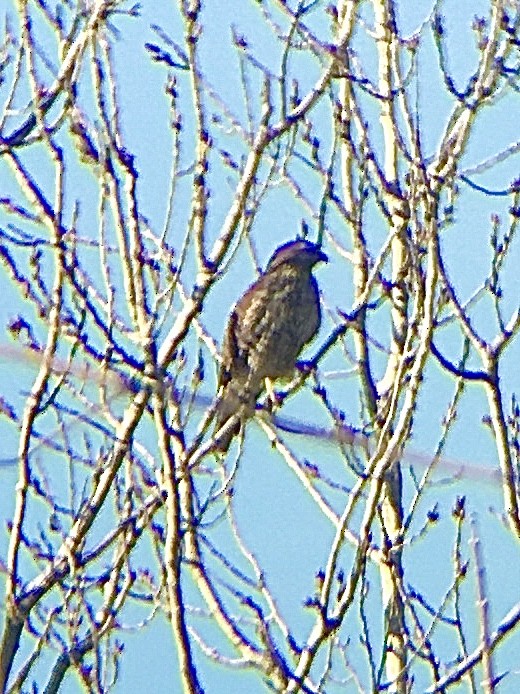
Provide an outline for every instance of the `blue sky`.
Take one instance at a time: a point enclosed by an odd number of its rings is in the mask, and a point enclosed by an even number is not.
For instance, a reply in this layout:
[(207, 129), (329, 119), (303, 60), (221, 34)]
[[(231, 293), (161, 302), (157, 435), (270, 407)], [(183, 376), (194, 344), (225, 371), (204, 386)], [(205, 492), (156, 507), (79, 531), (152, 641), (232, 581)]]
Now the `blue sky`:
[[(249, 424), (232, 503), (245, 544), (254, 552), (279, 603), (279, 609), (302, 642), (307, 636), (314, 615), (301, 606), (312, 590), (314, 574), (326, 561), (333, 530), (302, 491), (299, 481), (272, 449), (257, 425)], [(435, 531), (416, 543), (405, 556), (407, 579), (437, 604), (450, 582), (454, 527), (450, 511), (458, 494), (467, 496), (468, 514), (475, 514), (482, 539), (492, 606), (493, 628), (518, 599), (519, 549), (500, 521), (503, 503), (499, 486), (478, 475), (479, 468), (496, 469), (496, 446), (483, 419), (488, 407), (481, 386), (470, 385), (460, 404), (457, 421), (443, 455), (468, 466), (470, 472), (449, 485), (432, 487), (423, 497), (414, 530), (418, 531), (427, 510), (437, 503), (442, 517)], [(122, 141), (136, 159), (140, 212), (155, 234), (160, 234), (166, 223), (173, 138), (169, 123), (168, 70), (160, 63), (153, 63), (144, 45), (149, 42), (171, 51), (168, 41), (152, 28), (157, 24), (172, 41), (183, 44), (183, 25), (177, 4), (143, 1), (140, 17), (114, 16), (114, 34), (108, 35), (118, 87)], [(220, 111), (209, 86), (246, 130), (248, 122), (244, 85), (253, 105), (259, 104), (260, 73), (242, 62), (233, 44), (232, 29), (247, 40), (249, 50), (271, 73), (278, 74), (282, 51), (262, 13), (262, 4), (240, 0), (206, 1), (201, 16), (200, 58), (205, 80), (204, 100), (209, 113)], [(505, 230), (512, 197), (483, 195), (461, 181), (452, 224), (442, 233), (441, 244), (458, 299), (464, 303), (478, 288), (489, 274), (491, 214), (498, 215)], [(118, 692), (174, 691), (177, 665), (168, 624), (159, 617), (143, 629), (127, 635)], [(303, 218), (315, 235), (317, 228), (316, 218), (282, 181), (262, 199), (249, 235), (262, 268), (275, 248), (296, 234)], [(424, 28), (419, 59), (418, 106), (424, 150), (428, 157), (434, 156), (454, 103), (442, 84), (432, 33)], [(324, 321), (318, 340), (306, 352), (311, 355), (339, 320), (336, 308), (349, 311), (354, 297), (350, 268), (330, 242), (331, 236), (349, 251), (349, 231), (332, 210), (326, 218), (328, 265), (317, 271), (324, 298)], [(177, 258), (182, 246), (192, 192), (193, 128), (189, 75), (181, 70), (174, 70), (183, 125), (177, 193), (166, 239)], [(518, 93), (512, 92), (481, 114), (461, 164), (469, 170), (518, 140)], [(432, 359), (428, 366), (414, 422), (410, 453), (431, 456), (442, 429), (442, 420), (455, 385)], [(475, 69), (477, 54), (470, 26), (474, 14), (487, 12), (487, 3), (461, 3), (454, 0), (441, 3), (449, 66), (460, 89)], [(202, 322), (219, 345), (230, 308), (257, 274), (248, 244), (243, 238), (225, 276), (217, 283), (205, 302)], [(84, 238), (97, 238), (98, 181), (92, 169), (79, 163), (68, 149), (72, 164), (66, 185), (65, 224), (72, 224), (74, 206), (79, 203), (78, 229)], [(324, 359), (319, 375), (332, 401), (345, 412), (349, 425), (360, 426), (358, 383), (348, 371), (342, 350), (334, 350)], [(209, 253), (232, 203), (237, 180), (213, 150), (210, 161), (206, 248)], [(208, 692), (245, 691), (254, 694), (268, 690), (251, 675), (214, 666), (195, 648), (195, 656)], [(35, 375), (35, 365), (12, 360), (7, 349), (0, 361), (0, 388), (19, 409)], [(320, 441), (296, 440), (295, 444), (310, 463), (318, 460), (324, 475), (348, 485), (345, 463), (335, 447)], [(5, 458), (1, 468), (5, 518), (11, 516), (17, 468), (9, 462), (16, 454), (16, 436), (0, 419)], [(518, 175), (518, 156), (512, 156), (485, 171), (469, 175), (472, 182), (496, 191), (505, 190)], [(285, 403), (282, 414), (323, 427), (331, 420), (306, 389)], [(395, 4), (402, 33), (408, 37), (419, 30), (434, 2), (399, 2)], [(52, 198), (55, 180), (46, 153), (36, 146), (21, 152), (22, 159), (38, 177), (39, 186)], [(518, 249), (514, 246), (504, 270), (504, 306), (508, 315), (516, 309), (519, 294)], [(232, 129), (207, 119), (217, 149), (228, 149), (237, 159), (247, 154), (247, 145)], [(518, 346), (513, 343), (504, 357), (501, 375), (506, 407), (518, 386)], [(310, 89), (319, 73), (318, 63), (303, 52), (295, 52), (290, 68), (299, 77), (301, 94)], [(5, 300), (0, 304), (0, 323), (5, 326), (13, 316), (26, 310), (5, 275), (0, 277)], [(360, 31), (353, 44), (362, 66), (373, 81), (377, 81), (374, 46)], [(388, 231), (375, 207), (367, 207), (367, 242), (375, 254)], [(317, 211), (322, 190), (303, 164), (292, 161), (295, 177)], [(496, 330), (491, 302), (478, 302), (471, 316), (484, 338), (491, 338)], [(326, 126), (329, 108), (319, 105), (311, 117), (326, 152), (331, 152), (330, 130)], [(461, 353), (460, 332), (448, 328), (440, 343), (448, 357), (457, 361)], [(317, 2), (308, 20), (313, 30), (330, 42), (323, 2)], [(374, 336), (386, 343), (389, 339), (388, 315), (378, 310), (370, 324)], [(17, 196), (16, 185), (5, 163), (0, 160), (1, 196)], [(229, 528), (217, 526), (211, 533), (212, 540), (233, 554)], [(97, 255), (90, 247), (80, 251), (95, 281), (100, 280)], [(213, 397), (216, 373), (206, 353), (207, 378), (201, 394)], [(55, 45), (47, 28), (35, 21), (45, 51), (55, 57)], [(85, 69), (78, 82), (87, 112), (89, 105), (91, 74)], [(513, 654), (517, 645), (506, 646), (498, 660), (502, 669), (514, 668)], [(374, 140), (379, 143), (377, 113), (366, 97)], [(405, 504), (410, 502), (414, 487), (405, 467)], [(381, 376), (387, 360), (374, 349), (377, 375)], [(514, 677), (503, 685), (501, 693), (517, 692), (518, 681)], [(341, 511), (345, 496), (340, 492), (330, 495), (337, 512)], [(193, 624), (219, 643), (205, 620)], [(285, 22), (273, 3), (266, 3), (274, 21)], [(123, 616), (135, 627), (141, 617), (131, 609)], [(475, 593), (468, 589), (464, 597), (467, 609), (475, 604)], [(9, 2), (0, 12), (15, 17), (15, 3)], [(77, 682), (70, 677), (63, 691), (77, 692)], [(438, 477), (451, 476), (452, 468), (440, 465)], [(189, 580), (185, 587), (190, 599), (197, 601)], [(113, 281), (119, 282), (115, 257)], [(38, 336), (43, 339), (46, 330), (40, 324)], [(0, 227), (8, 223), (0, 210)], [(151, 433), (140, 432), (148, 445)], [(377, 600), (368, 606), (377, 615)], [(365, 19), (370, 22), (370, 12), (364, 4)], [(422, 471), (413, 455), (408, 460)], [(5, 532), (0, 545), (4, 557)], [(149, 548), (141, 549), (144, 562)], [(5, 333), (1, 342), (11, 344)]]

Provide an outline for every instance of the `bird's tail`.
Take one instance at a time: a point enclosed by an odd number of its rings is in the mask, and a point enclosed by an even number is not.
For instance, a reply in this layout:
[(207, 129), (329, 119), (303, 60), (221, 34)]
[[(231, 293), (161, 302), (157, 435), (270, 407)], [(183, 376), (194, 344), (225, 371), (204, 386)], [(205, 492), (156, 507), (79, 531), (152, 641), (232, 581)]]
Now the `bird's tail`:
[[(216, 415), (215, 434), (216, 434), (215, 445), (216, 449), (224, 452), (228, 450), (230, 444), (233, 437), (239, 433), (240, 428), (244, 421), (254, 415), (256, 400), (260, 392), (261, 388), (256, 382), (253, 385), (249, 377), (244, 384), (243, 379), (235, 378), (223, 386), (221, 395), (216, 410)], [(227, 429), (220, 436), (216, 433), (232, 418), (236, 419), (236, 423), (225, 428)]]
[[(240, 431), (240, 413), (242, 406), (242, 402), (239, 394), (233, 386), (229, 382), (224, 388), (216, 408), (215, 432), (216, 436), (215, 443), (215, 448), (223, 452), (227, 451), (233, 438)], [(229, 427), (219, 436), (217, 432), (225, 426), (225, 425), (236, 413), (236, 425)]]

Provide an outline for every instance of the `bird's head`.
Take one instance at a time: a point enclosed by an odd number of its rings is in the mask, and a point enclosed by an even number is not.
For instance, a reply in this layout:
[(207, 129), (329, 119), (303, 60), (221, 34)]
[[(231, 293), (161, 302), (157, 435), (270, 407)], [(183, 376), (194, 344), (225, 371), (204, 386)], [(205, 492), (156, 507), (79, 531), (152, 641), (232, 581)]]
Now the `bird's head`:
[(301, 240), (291, 241), (279, 247), (272, 256), (267, 266), (267, 270), (271, 270), (284, 264), (290, 264), (306, 268), (310, 271), (315, 264), (321, 261), (325, 262), (329, 261), (327, 255), (322, 251), (320, 246), (302, 239)]

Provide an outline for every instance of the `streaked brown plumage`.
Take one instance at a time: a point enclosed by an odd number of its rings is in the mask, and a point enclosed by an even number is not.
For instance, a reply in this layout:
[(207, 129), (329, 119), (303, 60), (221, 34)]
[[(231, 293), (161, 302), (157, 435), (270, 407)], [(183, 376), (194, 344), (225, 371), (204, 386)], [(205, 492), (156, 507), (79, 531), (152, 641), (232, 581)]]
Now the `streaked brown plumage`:
[(311, 340), (319, 329), (321, 318), (318, 287), (312, 272), (313, 266), (320, 261), (326, 261), (327, 257), (318, 246), (304, 240), (297, 240), (280, 246), (272, 256), (265, 271), (245, 293), (235, 306), (230, 316), (224, 338), (221, 370), (219, 378), (220, 399), (217, 405), (216, 432), (236, 413), (240, 416), (237, 424), (217, 440), (217, 448), (225, 451), (245, 420), (254, 414), (256, 401), (263, 389), (266, 378), (273, 379), (292, 376), (297, 358), (304, 345)]

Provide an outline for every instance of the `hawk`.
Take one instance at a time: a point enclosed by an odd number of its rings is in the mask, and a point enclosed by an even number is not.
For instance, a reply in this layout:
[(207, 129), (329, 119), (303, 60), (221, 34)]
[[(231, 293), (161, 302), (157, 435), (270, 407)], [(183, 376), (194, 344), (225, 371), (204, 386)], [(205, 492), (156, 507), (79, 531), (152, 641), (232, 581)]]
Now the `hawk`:
[(327, 257), (317, 245), (305, 240), (295, 240), (280, 246), (273, 254), (264, 273), (252, 284), (235, 306), (229, 318), (224, 337), (221, 369), (219, 376), (219, 398), (216, 409), (216, 431), (220, 430), (235, 413), (239, 416), (236, 425), (216, 439), (216, 448), (225, 451), (245, 420), (254, 414), (257, 399), (264, 388), (266, 379), (288, 378), (292, 376), (300, 350), (317, 334), (321, 319), (319, 292), (316, 280), (312, 273), (313, 267), (320, 261), (327, 262)]

